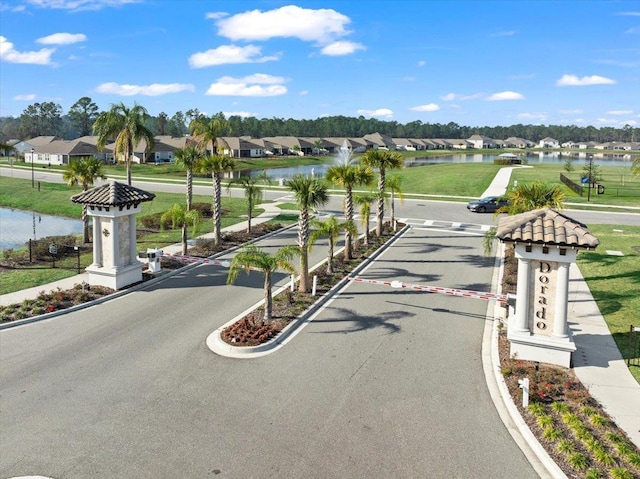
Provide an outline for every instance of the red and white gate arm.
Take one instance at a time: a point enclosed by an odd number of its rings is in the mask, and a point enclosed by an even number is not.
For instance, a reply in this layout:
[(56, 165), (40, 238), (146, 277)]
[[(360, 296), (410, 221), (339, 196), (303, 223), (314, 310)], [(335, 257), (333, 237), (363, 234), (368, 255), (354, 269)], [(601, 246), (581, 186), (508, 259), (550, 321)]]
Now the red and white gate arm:
[(399, 289), (407, 289), (432, 293), (437, 293), (447, 295), (486, 300), (488, 301), (493, 300), (504, 302), (508, 301), (506, 295), (475, 291), (426, 285), (419, 285), (403, 283), (399, 281), (383, 281), (366, 279), (358, 277), (348, 277), (349, 281), (388, 286)]
[(187, 264), (192, 263), (198, 263), (215, 265), (220, 266), (227, 268), (231, 265), (229, 261), (220, 261), (215, 259), (211, 259), (199, 257), (190, 256), (176, 255), (164, 253), (163, 258), (170, 258)]

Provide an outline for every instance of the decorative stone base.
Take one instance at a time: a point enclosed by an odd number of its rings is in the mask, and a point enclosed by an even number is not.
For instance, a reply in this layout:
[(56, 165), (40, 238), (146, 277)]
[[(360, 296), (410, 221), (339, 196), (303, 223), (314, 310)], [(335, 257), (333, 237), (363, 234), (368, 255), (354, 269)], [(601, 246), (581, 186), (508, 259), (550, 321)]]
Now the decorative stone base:
[(96, 267), (92, 265), (86, 268), (89, 278), (89, 285), (98, 285), (108, 287), (115, 290), (119, 290), (129, 285), (142, 281), (142, 263), (138, 262), (119, 268), (104, 268)]
[(568, 368), (572, 367), (571, 357), (576, 347), (571, 337), (565, 339), (550, 337), (535, 336), (528, 334), (524, 334), (512, 333), (508, 331), (507, 336), (511, 343), (510, 350), (510, 356), (522, 360), (535, 361), (552, 364)]

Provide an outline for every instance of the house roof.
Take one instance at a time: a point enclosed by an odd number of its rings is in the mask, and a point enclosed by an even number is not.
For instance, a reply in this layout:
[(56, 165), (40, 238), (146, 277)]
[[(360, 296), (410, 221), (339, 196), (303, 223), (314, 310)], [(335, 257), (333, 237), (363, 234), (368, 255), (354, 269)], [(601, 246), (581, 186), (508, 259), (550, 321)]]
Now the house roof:
[(75, 195), (71, 197), (72, 202), (77, 203), (100, 207), (123, 206), (137, 205), (142, 202), (151, 201), (156, 195), (145, 191), (135, 187), (114, 181), (110, 182), (87, 191)]
[(34, 147), (43, 146), (48, 144), (52, 142), (53, 141), (59, 139), (55, 136), (40, 136), (30, 139), (25, 141), (25, 142)]
[(547, 245), (555, 245), (588, 249), (595, 248), (599, 245), (599, 240), (589, 232), (587, 226), (554, 210), (547, 208), (543, 208), (516, 215), (501, 218), (497, 228), (496, 236), (500, 241), (518, 243), (518, 242)]
[(76, 140), (55, 140), (45, 145), (34, 148), (37, 153), (56, 154), (75, 156), (92, 156), (99, 152), (98, 151), (97, 147), (93, 144), (78, 139)]

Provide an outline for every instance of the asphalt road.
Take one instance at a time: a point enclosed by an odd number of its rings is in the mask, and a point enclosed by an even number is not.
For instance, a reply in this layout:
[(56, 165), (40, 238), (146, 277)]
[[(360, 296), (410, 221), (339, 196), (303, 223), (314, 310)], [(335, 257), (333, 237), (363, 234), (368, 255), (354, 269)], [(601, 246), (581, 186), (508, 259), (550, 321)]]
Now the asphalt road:
[[(262, 278), (257, 274), (242, 276), (234, 287), (224, 286), (226, 271), (213, 266), (200, 266), (155, 286), (85, 310), (0, 333), (0, 376), (2, 387), (0, 477), (40, 474), (55, 478), (124, 478), (227, 477), (231, 478), (454, 477), (538, 477), (511, 439), (495, 411), (484, 380), (480, 351), (487, 304), (481, 301), (409, 292), (358, 283), (352, 284), (287, 345), (272, 355), (248, 361), (218, 357), (206, 348), (205, 336), (261, 298)], [(372, 265), (362, 277), (488, 290), (493, 264), (481, 255), (481, 236), (414, 228)], [(268, 249), (294, 239), (294, 232), (265, 242)], [(326, 252), (313, 249), (318, 258)]]

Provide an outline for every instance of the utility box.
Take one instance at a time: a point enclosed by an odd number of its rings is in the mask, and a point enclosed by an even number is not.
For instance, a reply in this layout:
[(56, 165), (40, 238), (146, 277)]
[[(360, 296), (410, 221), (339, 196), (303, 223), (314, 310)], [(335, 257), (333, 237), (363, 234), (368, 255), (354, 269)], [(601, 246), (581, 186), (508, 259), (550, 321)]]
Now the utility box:
[(149, 273), (156, 273), (161, 271), (161, 258), (163, 255), (163, 250), (157, 249), (147, 249), (146, 256), (147, 254)]

